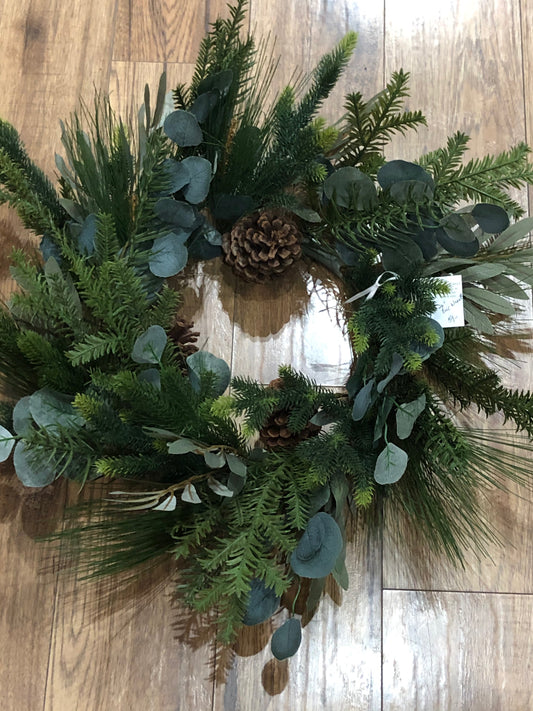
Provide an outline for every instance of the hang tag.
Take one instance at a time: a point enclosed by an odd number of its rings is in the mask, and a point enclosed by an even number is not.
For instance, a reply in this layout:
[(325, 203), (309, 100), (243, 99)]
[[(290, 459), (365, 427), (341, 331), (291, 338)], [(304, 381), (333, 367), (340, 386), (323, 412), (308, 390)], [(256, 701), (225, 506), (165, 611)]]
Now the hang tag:
[(435, 298), (436, 306), (436, 310), (431, 316), (444, 328), (460, 327), (465, 326), (463, 301), (462, 278), (460, 275), (438, 276), (438, 278), (448, 284), (449, 288), (449, 293), (443, 296), (438, 296)]

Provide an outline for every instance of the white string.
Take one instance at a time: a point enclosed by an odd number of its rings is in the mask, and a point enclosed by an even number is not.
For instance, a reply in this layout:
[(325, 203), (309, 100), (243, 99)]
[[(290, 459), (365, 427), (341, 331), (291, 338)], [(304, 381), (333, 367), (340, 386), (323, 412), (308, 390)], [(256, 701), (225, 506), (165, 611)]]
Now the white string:
[[(385, 271), (379, 275), (375, 282), (369, 287), (358, 293), (345, 301), (346, 304), (353, 302), (365, 296), (365, 301), (373, 298), (380, 287), (386, 282), (398, 279), (400, 277), (397, 273), (390, 271)], [(392, 275), (383, 281), (382, 282), (383, 277), (388, 274)]]

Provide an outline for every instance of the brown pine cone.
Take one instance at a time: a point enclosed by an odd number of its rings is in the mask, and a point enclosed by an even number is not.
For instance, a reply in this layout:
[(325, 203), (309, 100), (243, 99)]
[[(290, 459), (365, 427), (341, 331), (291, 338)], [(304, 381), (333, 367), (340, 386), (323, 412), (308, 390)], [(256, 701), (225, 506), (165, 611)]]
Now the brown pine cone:
[(302, 255), (301, 242), (302, 236), (296, 224), (287, 214), (280, 210), (266, 210), (243, 217), (236, 223), (230, 232), (223, 235), (222, 245), (225, 255), (225, 262), (231, 266), (237, 275), (248, 281), (263, 283), (274, 275), (282, 273)]
[[(273, 412), (267, 419), (260, 431), (260, 438), (263, 445), (266, 449), (272, 450), (280, 448), (287, 448), (296, 446), (298, 443), (318, 434), (322, 430), (320, 426), (308, 422), (304, 428), (299, 432), (293, 432), (288, 427), (288, 422), (290, 415), (290, 411), (280, 409)], [(280, 390), (283, 386), (283, 381), (280, 377), (269, 383), (269, 388)]]
[(168, 336), (180, 349), (184, 358), (188, 357), (199, 350), (196, 344), (200, 334), (197, 332), (193, 331), (194, 325), (193, 321), (188, 321), (182, 318), (178, 317), (170, 331), (168, 332)]

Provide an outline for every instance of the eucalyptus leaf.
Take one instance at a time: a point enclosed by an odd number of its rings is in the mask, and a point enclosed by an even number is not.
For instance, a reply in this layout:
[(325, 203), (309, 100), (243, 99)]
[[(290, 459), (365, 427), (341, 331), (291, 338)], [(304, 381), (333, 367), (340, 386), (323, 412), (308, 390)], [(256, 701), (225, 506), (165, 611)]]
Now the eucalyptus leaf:
[(246, 481), (246, 477), (241, 476), (231, 471), (228, 477), (227, 486), (229, 490), (233, 493), (233, 496), (237, 496), (241, 492), (245, 485)]
[(51, 390), (50, 388), (43, 388), (30, 395), (29, 406), (31, 415), (36, 424), (40, 427), (55, 427), (72, 428), (77, 429), (85, 424), (85, 420), (74, 408), (71, 403), (71, 396)]
[(133, 361), (140, 364), (157, 364), (161, 362), (161, 358), (167, 342), (167, 336), (165, 331), (160, 325), (152, 325), (142, 334), (137, 338), (134, 344), (131, 355)]
[(186, 202), (175, 200), (169, 197), (162, 197), (155, 203), (154, 210), (158, 217), (164, 222), (180, 228), (184, 231), (189, 230), (188, 234), (193, 229), (198, 217), (197, 209)]
[(64, 198), (60, 198), (59, 202), (72, 219), (81, 224), (84, 220), (84, 215), (79, 205), (70, 199)]
[(377, 391), (380, 395), (384, 391), (385, 387), (392, 381), (394, 377), (399, 374), (403, 366), (403, 359), (398, 353), (394, 353), (392, 357), (391, 366), (388, 375), (377, 384)]
[(189, 483), (185, 486), (183, 491), (181, 495), (181, 500), (187, 503), (200, 504), (201, 500), (194, 485)]
[(174, 454), (176, 455), (190, 453), (192, 452), (199, 453), (199, 445), (192, 441), (186, 438), (181, 437), (171, 442), (167, 445), (169, 454)]
[(451, 214), (443, 222), (441, 228), (437, 229), (435, 233), (437, 241), (445, 250), (454, 255), (462, 257), (467, 257), (474, 256), (479, 250), (479, 242), (470, 228), (462, 217), (456, 214)]
[(166, 135), (180, 147), (186, 147), (197, 146), (203, 141), (203, 134), (196, 117), (193, 113), (179, 109), (167, 115), (164, 121), (163, 128)]
[(394, 398), (386, 396), (384, 396), (379, 406), (374, 428), (374, 443), (378, 442), (381, 439), (385, 425), (394, 403)]
[(367, 210), (372, 208), (377, 202), (377, 193), (373, 182), (370, 177), (355, 167), (347, 166), (338, 169), (329, 176), (325, 181), (323, 187), (325, 196), (329, 199), (333, 199), (338, 206), (358, 210)]
[(331, 489), (329, 483), (327, 483), (314, 490), (311, 494), (309, 502), (309, 512), (311, 516), (319, 512), (329, 501), (331, 497)]
[(206, 465), (211, 468), (219, 468), (224, 467), (226, 463), (226, 459), (223, 453), (210, 450), (204, 450), (203, 454)]
[(377, 483), (383, 485), (396, 483), (402, 477), (406, 469), (408, 461), (408, 456), (406, 452), (393, 443), (388, 443), (377, 458), (374, 473), (374, 478)]
[(169, 512), (175, 510), (177, 506), (177, 501), (176, 497), (172, 494), (166, 498), (151, 510), (158, 511), (165, 511)]
[(335, 566), (332, 572), (333, 577), (337, 583), (342, 589), (347, 590), (349, 589), (349, 577), (345, 562), (345, 549), (344, 547), (337, 559)]
[[(44, 234), (41, 239), (39, 246), (43, 259), (45, 262), (51, 257), (55, 258), (56, 261), (60, 264), (62, 263), (62, 259), (60, 250), (58, 246), (48, 234)], [(79, 226), (76, 222), (76, 226), (79, 227)]]
[(190, 108), (190, 112), (195, 115), (197, 120), (200, 124), (206, 121), (207, 118), (220, 99), (220, 93), (216, 90), (211, 90), (198, 95), (194, 102)]
[(310, 583), (308, 596), (306, 602), (306, 610), (308, 613), (312, 613), (318, 605), (323, 594), (326, 585), (327, 577), (312, 579)]
[(321, 427), (328, 425), (334, 422), (336, 418), (328, 412), (324, 410), (320, 410), (310, 419), (310, 423)]
[(398, 438), (403, 440), (409, 437), (413, 429), (415, 423), (420, 414), (425, 410), (426, 404), (426, 396), (423, 392), (419, 397), (412, 401), (399, 405), (396, 412), (396, 426)]
[(420, 264), (424, 262), (424, 256), (422, 250), (412, 239), (407, 242), (403, 242), (394, 248), (382, 247), (382, 258), (383, 268), (387, 271), (392, 271), (401, 274), (412, 270), (414, 265)]
[(243, 624), (247, 626), (252, 626), (260, 623), (270, 618), (277, 610), (280, 604), (280, 598), (276, 593), (274, 589), (266, 586), (263, 580), (254, 577), (251, 582), (248, 598), (246, 612), (243, 619)]
[(421, 251), (424, 260), (428, 261), (434, 258), (438, 253), (438, 245), (435, 232), (435, 229), (428, 228), (418, 232), (412, 236), (412, 239)]
[(395, 184), (405, 181), (417, 181), (425, 184), (432, 189), (434, 188), (434, 182), (432, 176), (420, 166), (416, 164), (402, 160), (394, 160), (384, 164), (379, 170), (377, 174), (377, 180), (383, 190), (389, 189)]
[(179, 161), (172, 159), (166, 159), (163, 164), (163, 168), (165, 176), (169, 184), (166, 190), (162, 194), (170, 195), (184, 188), (190, 182), (190, 174), (184, 161)]
[(26, 396), (17, 401), (13, 409), (12, 417), (14, 430), (17, 435), (23, 436), (27, 436), (32, 429), (33, 419), (30, 409), (30, 404), (31, 396)]
[(251, 196), (243, 195), (237, 195), (219, 194), (214, 197), (212, 212), (215, 219), (221, 219), (231, 221), (235, 221), (244, 214), (252, 210), (254, 206), (254, 201)]
[(167, 278), (175, 275), (184, 269), (188, 260), (188, 251), (183, 242), (183, 236), (172, 232), (164, 236), (155, 239), (152, 248), (148, 263), (151, 273), (158, 277)]
[(233, 454), (227, 453), (225, 456), (229, 468), (231, 472), (238, 476), (242, 477), (246, 477), (247, 471), (247, 466), (245, 462), (240, 458)]
[(212, 74), (208, 74), (198, 85), (198, 95), (208, 91), (217, 90), (220, 94), (223, 97), (227, 95), (232, 84), (234, 75), (233, 71), (230, 69), (225, 69)]
[(149, 368), (139, 373), (139, 380), (146, 382), (153, 386), (156, 390), (161, 390), (161, 379), (159, 370), (155, 368)]
[(335, 518), (338, 523), (344, 518), (344, 510), (346, 506), (350, 489), (346, 475), (342, 472), (336, 469), (332, 474), (330, 480), (330, 489), (335, 501)]
[(519, 241), (527, 236), (533, 229), (533, 217), (527, 217), (513, 224), (506, 229), (489, 244), (487, 245), (486, 250), (490, 253), (496, 253), (514, 246)]
[(211, 163), (207, 160), (198, 156), (191, 156), (186, 158), (182, 162), (188, 171), (190, 176), (190, 180), (183, 190), (183, 194), (187, 201), (193, 204), (197, 204), (201, 203), (206, 199), (209, 192), (210, 184), (212, 176), (212, 170)]
[(275, 658), (279, 660), (283, 660), (292, 656), (297, 652), (300, 646), (302, 637), (300, 620), (296, 618), (290, 618), (284, 622), (284, 624), (274, 632), (271, 641), (271, 651)]
[(515, 312), (515, 307), (504, 297), (494, 293), (486, 289), (470, 286), (463, 289), (464, 296), (484, 308), (498, 314), (507, 315), (513, 315)]
[(375, 382), (374, 378), (372, 378), (361, 388), (355, 397), (352, 412), (352, 417), (354, 421), (360, 421), (364, 417), (372, 403), (373, 399), (373, 389)]
[(56, 477), (55, 468), (45, 458), (36, 456), (24, 441), (19, 441), (15, 447), (13, 459), (16, 475), (24, 486), (37, 488), (46, 486), (53, 482)]
[(4, 427), (0, 425), (0, 462), (6, 461), (10, 455), (13, 448), (15, 444), (15, 439), (13, 435)]
[(229, 488), (213, 477), (211, 477), (207, 480), (207, 484), (212, 491), (219, 496), (231, 498), (234, 494), (233, 490)]
[(167, 82), (166, 71), (163, 71), (160, 77), (156, 99), (156, 104), (154, 108), (154, 114), (152, 122), (150, 127), (154, 128), (158, 127), (162, 119), (165, 105), (165, 101), (166, 93)]
[(94, 214), (89, 214), (83, 223), (81, 230), (75, 239), (77, 250), (81, 256), (92, 256), (95, 249), (95, 240), (97, 229), (97, 216)]
[(327, 576), (334, 568), (337, 558), (343, 547), (343, 540), (341, 531), (334, 518), (327, 513), (319, 512), (310, 519), (306, 529), (296, 548), (291, 555), (290, 562), (291, 567), (295, 573), (301, 576), (311, 578), (321, 578)]
[(215, 375), (214, 390), (215, 396), (222, 395), (228, 386), (231, 378), (230, 368), (225, 361), (206, 351), (199, 351), (189, 356), (186, 360), (189, 371), (189, 375), (192, 388), (199, 393), (201, 389), (201, 381), (203, 376), (207, 373), (211, 373)]
[(395, 201), (401, 204), (409, 202), (420, 203), (432, 198), (434, 191), (434, 186), (426, 182), (419, 180), (404, 180), (392, 184), (389, 189), (390, 197)]
[(472, 209), (471, 214), (476, 220), (483, 231), (490, 234), (501, 233), (509, 227), (509, 218), (507, 212), (501, 207), (493, 204), (485, 203), (479, 203)]

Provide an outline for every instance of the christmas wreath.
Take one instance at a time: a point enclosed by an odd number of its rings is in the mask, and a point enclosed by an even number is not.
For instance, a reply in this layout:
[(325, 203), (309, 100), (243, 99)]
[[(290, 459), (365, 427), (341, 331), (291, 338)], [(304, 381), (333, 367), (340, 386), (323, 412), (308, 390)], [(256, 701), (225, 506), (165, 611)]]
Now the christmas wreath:
[[(533, 223), (506, 191), (533, 182), (525, 143), (497, 155), (463, 161), (469, 137), (457, 132), (442, 148), (411, 162), (383, 158), (388, 139), (425, 123), (422, 113), (403, 110), (409, 76), (396, 71), (383, 91), (368, 101), (358, 91), (347, 95), (341, 120), (332, 127), (316, 115), (355, 49), (356, 35), (350, 32), (319, 64), (307, 80), (280, 92), (272, 103), (266, 102), (276, 65), (265, 46), (242, 34), (246, 0), (236, 0), (227, 20), (217, 20), (202, 43), (192, 81), (167, 94), (164, 75), (154, 101), (147, 87), (137, 127), (124, 124), (100, 95), (61, 126), (64, 157), (57, 157), (58, 190), (29, 158), (13, 126), (0, 121), (0, 202), (13, 206), (25, 226), (40, 237), (40, 250), (14, 251), (11, 274), (19, 286), (0, 315), (0, 369), (3, 379), (0, 459), (13, 458), (17, 477), (28, 487), (43, 487), (62, 476), (82, 484), (99, 477), (122, 480), (97, 506), (97, 517), (87, 520), (84, 506), (73, 509), (71, 523), (58, 536), (64, 548), (69, 542), (86, 577), (144, 568), (165, 555), (177, 558), (181, 596), (195, 611), (215, 610), (220, 639), (230, 644), (240, 626), (260, 623), (285, 604), (291, 614), (272, 636), (272, 651), (279, 660), (294, 654), (301, 640), (301, 623), (294, 611), (298, 595), (314, 610), (330, 575), (344, 589), (349, 584), (345, 564), (347, 519), (351, 514), (376, 522), (386, 507), (389, 520), (407, 519), (427, 545), (460, 565), (466, 547), (479, 549), (497, 535), (478, 504), (480, 492), (512, 482), (529, 485), (533, 406), (530, 393), (506, 389), (489, 362), (533, 279), (532, 254), (527, 238)], [(285, 364), (269, 385), (231, 376), (229, 366), (215, 354), (197, 348), (198, 332), (179, 312), (180, 295), (165, 282), (191, 261), (222, 257), (239, 278), (260, 282), (273, 280), (300, 258), (321, 261), (341, 280), (349, 297), (344, 307), (355, 360), (344, 393), (330, 392)], [(461, 425), (456, 413), (473, 406), (486, 416), (498, 413), (516, 426), (517, 434), (493, 428), (489, 433)]]

